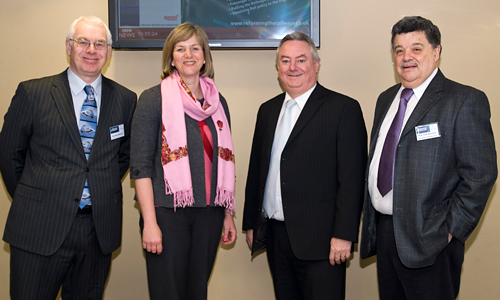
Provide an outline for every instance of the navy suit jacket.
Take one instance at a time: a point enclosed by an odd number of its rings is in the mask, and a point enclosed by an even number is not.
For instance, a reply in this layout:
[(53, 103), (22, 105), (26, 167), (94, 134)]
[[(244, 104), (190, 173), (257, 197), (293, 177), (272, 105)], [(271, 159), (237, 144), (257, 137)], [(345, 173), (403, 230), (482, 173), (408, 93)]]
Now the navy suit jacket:
[[(11, 245), (21, 249), (43, 255), (51, 255), (59, 249), (68, 233), (76, 214), (85, 181), (87, 178), (92, 196), (93, 217), (97, 235), (103, 254), (109, 254), (120, 246), (122, 221), (122, 193), (121, 180), (129, 167), (129, 150), (131, 123), (137, 97), (135, 93), (102, 76), (102, 92), (99, 122), (90, 156), (87, 161), (84, 153), (75, 116), (73, 102), (66, 71), (54, 76), (32, 80), (20, 83), (6, 115), (0, 137), (0, 169), (8, 192), (12, 198), (12, 203), (5, 228), (3, 239)], [(110, 127), (124, 124), (125, 136), (112, 140), (110, 136)]]
[[(281, 158), (281, 184), (282, 200), (287, 231), (293, 252), (297, 258), (307, 260), (329, 259), (331, 237), (357, 242), (363, 196), (364, 172), (367, 156), (367, 139), (365, 126), (361, 109), (357, 101), (348, 97), (329, 90), (317, 84), (302, 111), (283, 150)], [(261, 105), (258, 113), (253, 142), (247, 181), (243, 225), (243, 230), (254, 229), (253, 253), (265, 247), (266, 220), (263, 216), (262, 207), (266, 180), (268, 175), (275, 130), (285, 94), (281, 94)]]
[[(395, 158), (393, 193), (393, 217), (395, 238), (399, 257), (404, 265), (411, 268), (425, 267), (434, 264), (437, 255), (448, 245), (448, 232), (464, 244), (478, 223), (497, 176), (496, 150), (490, 120), (490, 112), (488, 100), (484, 93), (474, 88), (462, 85), (447, 79), (439, 70), (422, 96), (402, 131)], [(377, 216), (366, 187), (360, 253), (361, 258), (366, 258), (376, 254)], [(401, 85), (397, 84), (381, 94), (377, 101), (369, 151), (369, 163), (372, 159), (381, 124)], [(415, 127), (437, 122), (441, 137), (417, 141)]]

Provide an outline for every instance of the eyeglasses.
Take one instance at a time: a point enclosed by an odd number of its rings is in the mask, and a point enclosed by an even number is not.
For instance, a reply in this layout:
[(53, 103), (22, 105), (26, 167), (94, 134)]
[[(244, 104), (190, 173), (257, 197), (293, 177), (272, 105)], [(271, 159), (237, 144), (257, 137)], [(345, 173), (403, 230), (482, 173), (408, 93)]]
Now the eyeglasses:
[(84, 49), (88, 49), (90, 46), (90, 44), (93, 44), (95, 49), (97, 50), (101, 50), (105, 49), (108, 45), (108, 43), (101, 41), (97, 41), (93, 43), (85, 39), (81, 39), (75, 40), (76, 39), (71, 39), (69, 40), (75, 42), (78, 46)]

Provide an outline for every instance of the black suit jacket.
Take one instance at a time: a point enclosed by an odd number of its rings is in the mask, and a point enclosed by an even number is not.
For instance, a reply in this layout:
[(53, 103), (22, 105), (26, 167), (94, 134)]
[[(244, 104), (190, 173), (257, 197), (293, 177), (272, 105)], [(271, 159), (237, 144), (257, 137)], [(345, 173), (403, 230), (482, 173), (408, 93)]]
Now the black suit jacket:
[[(132, 116), (136, 105), (136, 94), (107, 78), (102, 78), (102, 99), (99, 111), (99, 121), (91, 153), (88, 162), (85, 156), (78, 130), (71, 92), (66, 71), (54, 76), (32, 80), (20, 83), (6, 115), (0, 137), (0, 170), (9, 193), (13, 198), (7, 221), (3, 238), (6, 242), (18, 248), (43, 255), (50, 255), (59, 249), (69, 231), (76, 214), (84, 184), (87, 178), (91, 190), (93, 215), (97, 235), (103, 254), (109, 254), (120, 246), (122, 221), (122, 193), (121, 180), (129, 167), (129, 147)], [(114, 140), (110, 136), (110, 127), (124, 124), (125, 136)]]
[[(393, 204), (394, 231), (399, 257), (404, 265), (411, 268), (425, 267), (433, 264), (437, 255), (448, 245), (448, 232), (464, 244), (478, 223), (497, 176), (497, 167), (495, 145), (490, 120), (490, 112), (488, 100), (484, 93), (476, 89), (446, 79), (439, 70), (422, 96), (403, 129), (396, 152), (394, 171)], [(360, 255), (362, 259), (376, 254), (377, 219), (368, 191), (365, 197)], [(371, 137), (369, 161), (372, 159), (381, 125), (389, 108), (401, 85), (397, 84), (384, 92), (378, 97)], [(415, 127), (437, 122), (441, 137), (417, 141)]]
[[(318, 83), (302, 111), (293, 129), (282, 153), (281, 170), (281, 190), (286, 226), (293, 251), (297, 258), (307, 260), (328, 259), (331, 237), (357, 242), (359, 223), (363, 196), (364, 174), (367, 153), (366, 144), (367, 139), (365, 126), (361, 110), (358, 102), (348, 97), (326, 89)], [(262, 213), (262, 208), (265, 186), (270, 162), (275, 130), (285, 94), (281, 94), (261, 105), (258, 113), (253, 142), (247, 181), (243, 225), (243, 230), (254, 229), (253, 252), (265, 248), (265, 220)]]

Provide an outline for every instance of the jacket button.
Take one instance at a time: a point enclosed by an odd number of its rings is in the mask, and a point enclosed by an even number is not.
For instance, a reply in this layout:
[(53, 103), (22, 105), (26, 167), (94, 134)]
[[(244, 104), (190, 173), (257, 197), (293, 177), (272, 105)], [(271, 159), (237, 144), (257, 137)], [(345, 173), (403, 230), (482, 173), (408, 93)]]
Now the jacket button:
[(86, 171), (87, 172), (89, 172), (89, 168), (87, 166)]
[(137, 176), (141, 173), (140, 172), (139, 170), (134, 170), (134, 175)]
[(78, 202), (82, 199), (77, 198), (73, 199), (76, 201), (74, 202)]

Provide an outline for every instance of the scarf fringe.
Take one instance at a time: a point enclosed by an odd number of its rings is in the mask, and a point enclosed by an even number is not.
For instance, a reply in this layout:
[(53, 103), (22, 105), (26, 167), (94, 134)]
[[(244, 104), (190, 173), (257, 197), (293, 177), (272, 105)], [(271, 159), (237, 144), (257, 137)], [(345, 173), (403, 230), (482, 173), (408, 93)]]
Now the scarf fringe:
[(187, 206), (191, 207), (195, 204), (194, 203), (193, 189), (191, 188), (173, 192), (170, 186), (166, 180), (165, 182), (165, 186), (166, 194), (173, 194), (174, 196), (173, 202), (174, 210), (175, 212), (177, 207), (181, 207), (184, 208)]
[(217, 190), (215, 199), (214, 204), (218, 206), (225, 207), (226, 212), (228, 212), (232, 215), (235, 210), (235, 201), (234, 192), (230, 190), (223, 187), (217, 187)]
[[(172, 75), (164, 79), (161, 84), (162, 112), (162, 125), (165, 130), (162, 135), (164, 142), (161, 150), (167, 152), (172, 149), (184, 148), (187, 144), (187, 133), (185, 121), (185, 114), (197, 121), (205, 120), (210, 116), (217, 131), (217, 143), (224, 151), (217, 156), (217, 161), (212, 162), (218, 164), (217, 183), (217, 190), (214, 205), (225, 207), (227, 212), (233, 213), (235, 209), (234, 191), (235, 175), (233, 144), (228, 120), (223, 107), (220, 103), (220, 95), (212, 79), (208, 77), (200, 77), (200, 86), (206, 103), (211, 104), (209, 108), (203, 109), (197, 101), (193, 101), (180, 82), (180, 75), (175, 71)], [(166, 194), (174, 195), (173, 208), (180, 207), (193, 206), (194, 202), (192, 176), (191, 178), (189, 159), (183, 158), (163, 164), (163, 172)]]

